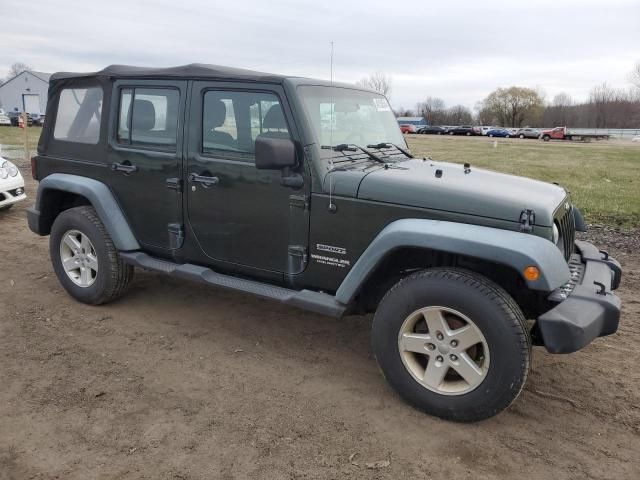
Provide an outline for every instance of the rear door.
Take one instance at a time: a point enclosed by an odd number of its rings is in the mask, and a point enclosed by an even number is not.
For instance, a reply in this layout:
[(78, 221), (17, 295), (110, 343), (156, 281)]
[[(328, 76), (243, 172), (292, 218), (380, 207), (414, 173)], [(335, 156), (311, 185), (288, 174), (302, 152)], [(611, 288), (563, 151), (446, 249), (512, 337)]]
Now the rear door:
[(146, 249), (160, 253), (178, 249), (182, 246), (182, 195), (180, 187), (183, 149), (182, 144), (187, 81), (135, 80), (122, 80), (115, 83), (112, 99), (112, 126), (109, 145), (108, 161), (111, 171), (109, 184), (114, 192), (138, 240)]

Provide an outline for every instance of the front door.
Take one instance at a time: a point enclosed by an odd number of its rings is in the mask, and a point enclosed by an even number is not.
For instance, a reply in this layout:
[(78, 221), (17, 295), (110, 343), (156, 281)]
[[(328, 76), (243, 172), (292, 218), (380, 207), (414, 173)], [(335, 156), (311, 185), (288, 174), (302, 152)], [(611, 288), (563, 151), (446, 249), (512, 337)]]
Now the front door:
[(185, 179), (189, 225), (203, 253), (213, 260), (267, 271), (294, 274), (302, 270), (304, 263), (308, 224), (306, 213), (300, 214), (291, 205), (295, 196), (304, 197), (308, 185), (297, 191), (282, 185), (282, 171), (258, 170), (255, 166), (255, 139), (261, 135), (280, 138), (293, 138), (292, 124), (284, 94), (279, 87), (231, 84), (219, 82), (194, 82), (191, 98), (190, 116), (189, 147)]
[(159, 253), (179, 249), (183, 238), (182, 223), (182, 194), (179, 188), (182, 168), (182, 135), (187, 81), (130, 80), (116, 82), (112, 97), (112, 117), (114, 121), (110, 137), (108, 157), (111, 178), (109, 183), (124, 211), (138, 241), (146, 248)]

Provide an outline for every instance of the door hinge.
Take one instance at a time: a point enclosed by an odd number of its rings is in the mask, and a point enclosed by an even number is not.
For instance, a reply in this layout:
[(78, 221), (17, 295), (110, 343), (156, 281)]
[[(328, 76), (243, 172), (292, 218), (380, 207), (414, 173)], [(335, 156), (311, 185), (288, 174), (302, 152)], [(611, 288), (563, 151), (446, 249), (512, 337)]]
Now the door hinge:
[(166, 179), (166, 184), (167, 188), (176, 190), (179, 193), (183, 192), (182, 191), (182, 180), (178, 178), (170, 178)]
[(289, 198), (290, 202), (290, 206), (293, 207), (300, 208), (304, 210), (308, 209), (309, 205), (308, 198), (306, 195), (290, 195)]
[(307, 248), (303, 246), (299, 245), (290, 245), (288, 248), (288, 253), (290, 257), (295, 257), (301, 259), (302, 263), (306, 263), (308, 259), (307, 254)]
[(182, 224), (173, 223), (168, 224), (169, 241), (170, 249), (180, 249), (184, 242), (184, 232)]
[(521, 212), (520, 217), (520, 231), (523, 232), (530, 233), (533, 231), (533, 227), (535, 223), (535, 212), (530, 209), (526, 209)]

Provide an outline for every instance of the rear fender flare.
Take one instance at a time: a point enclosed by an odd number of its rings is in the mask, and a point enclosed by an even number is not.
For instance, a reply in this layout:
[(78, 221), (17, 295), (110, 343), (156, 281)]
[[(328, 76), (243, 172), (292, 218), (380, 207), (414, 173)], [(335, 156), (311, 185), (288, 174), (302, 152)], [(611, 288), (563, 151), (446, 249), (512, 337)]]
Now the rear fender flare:
[(118, 250), (125, 251), (141, 249), (127, 221), (125, 216), (110, 189), (103, 183), (90, 178), (68, 174), (54, 173), (41, 180), (39, 185), (35, 207), (31, 210), (39, 216), (48, 218), (47, 205), (41, 200), (46, 197), (46, 191), (54, 190), (72, 193), (85, 197), (95, 209), (100, 219), (103, 223)]

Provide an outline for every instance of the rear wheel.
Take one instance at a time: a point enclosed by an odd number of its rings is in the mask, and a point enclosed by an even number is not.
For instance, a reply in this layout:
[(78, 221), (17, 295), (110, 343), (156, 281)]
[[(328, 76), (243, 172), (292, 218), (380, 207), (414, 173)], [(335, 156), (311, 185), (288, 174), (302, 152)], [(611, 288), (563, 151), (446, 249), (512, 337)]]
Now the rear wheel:
[(447, 269), (437, 268), (415, 273), (397, 283), (382, 300), (375, 315), (372, 330), (372, 345), (377, 360), (387, 380), (403, 398), (425, 412), (448, 420), (469, 422), (485, 419), (495, 415), (510, 405), (517, 397), (524, 385), (529, 371), (530, 341), (523, 314), (513, 300), (502, 288), (480, 275), (460, 269)]
[(50, 255), (54, 270), (61, 284), (70, 295), (80, 302), (95, 305), (111, 302), (124, 294), (133, 276), (133, 267), (124, 263), (120, 258), (111, 238), (93, 208), (89, 206), (81, 206), (64, 211), (55, 219), (50, 236)]
[(466, 136), (470, 136), (471, 134), (471, 132), (466, 132)]
[(525, 135), (524, 134), (520, 134), (519, 137), (520, 139), (524, 139), (525, 137)]
[(492, 134), (487, 135), (490, 137), (491, 137), (495, 136)]
[(454, 132), (449, 132), (449, 135), (454, 135)]

